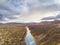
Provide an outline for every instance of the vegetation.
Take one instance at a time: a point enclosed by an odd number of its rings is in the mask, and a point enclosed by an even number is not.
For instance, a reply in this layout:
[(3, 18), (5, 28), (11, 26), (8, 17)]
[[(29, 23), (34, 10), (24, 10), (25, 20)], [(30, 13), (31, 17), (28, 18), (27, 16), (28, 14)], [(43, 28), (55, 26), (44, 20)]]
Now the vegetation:
[(26, 34), (26, 30), (24, 26), (16, 25), (1, 25), (0, 28), (0, 45), (25, 45), (25, 40), (24, 39)]
[(31, 31), (31, 32), (34, 37), (36, 41), (37, 45), (60, 45), (60, 24), (56, 23), (58, 24), (54, 24), (50, 23), (52, 24), (48, 23), (50, 24), (29, 24), (31, 25), (27, 24), (0, 24), (0, 45), (26, 45), (25, 40), (26, 33), (26, 29), (25, 26), (28, 26)]
[(31, 31), (31, 32), (35, 38), (38, 45), (60, 45), (60, 24), (45, 24), (41, 25), (43, 24), (39, 24), (37, 25), (33, 25), (29, 26), (29, 27)]

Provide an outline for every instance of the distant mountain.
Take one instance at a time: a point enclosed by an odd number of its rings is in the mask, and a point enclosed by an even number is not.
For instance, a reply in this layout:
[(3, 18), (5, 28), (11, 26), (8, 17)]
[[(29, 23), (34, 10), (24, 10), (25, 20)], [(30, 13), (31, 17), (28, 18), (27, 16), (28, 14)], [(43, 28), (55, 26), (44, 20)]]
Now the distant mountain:
[(44, 21), (40, 23), (42, 24), (60, 24), (60, 20), (56, 20), (52, 21)]
[[(33, 22), (27, 23), (16, 23), (14, 22), (10, 23), (6, 23), (5, 25), (37, 25), (48, 24), (60, 24), (60, 20), (56, 20), (52, 21), (44, 21), (37, 23)], [(0, 23), (1, 26), (2, 24), (3, 23)], [(4, 24), (3, 24), (3, 25), (4, 25)]]
[(60, 24), (60, 20), (54, 20), (56, 21), (52, 21), (51, 23)]

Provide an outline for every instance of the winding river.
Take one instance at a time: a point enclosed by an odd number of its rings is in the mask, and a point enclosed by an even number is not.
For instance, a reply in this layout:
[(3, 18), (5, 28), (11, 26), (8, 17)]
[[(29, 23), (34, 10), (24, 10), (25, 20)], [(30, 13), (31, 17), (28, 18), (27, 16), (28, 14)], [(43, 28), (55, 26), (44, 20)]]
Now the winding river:
[(37, 45), (31, 33), (29, 32), (31, 32), (27, 26), (26, 25), (27, 33), (27, 34), (25, 38), (26, 44), (27, 45)]

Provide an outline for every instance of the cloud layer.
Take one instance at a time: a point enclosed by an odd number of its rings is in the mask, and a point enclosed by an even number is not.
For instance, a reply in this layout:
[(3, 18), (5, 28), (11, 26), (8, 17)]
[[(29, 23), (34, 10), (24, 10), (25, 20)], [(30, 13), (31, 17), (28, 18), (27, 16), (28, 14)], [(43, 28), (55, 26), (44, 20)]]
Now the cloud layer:
[(60, 14), (59, 14), (55, 16), (53, 16), (45, 17), (40, 20), (60, 20)]
[[(41, 18), (45, 17), (50, 16), (56, 15), (56, 13), (59, 13), (60, 9), (60, 0), (56, 1), (58, 0), (0, 0), (0, 23), (14, 22), (39, 22)], [(50, 17), (50, 19), (53, 19), (55, 17)]]

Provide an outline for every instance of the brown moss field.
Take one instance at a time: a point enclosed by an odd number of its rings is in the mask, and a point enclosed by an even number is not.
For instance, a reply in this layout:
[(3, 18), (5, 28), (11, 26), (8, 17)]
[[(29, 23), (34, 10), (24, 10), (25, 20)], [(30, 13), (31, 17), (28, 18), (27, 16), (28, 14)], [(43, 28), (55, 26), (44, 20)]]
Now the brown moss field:
[(0, 44), (3, 45), (21, 45), (21, 42), (23, 42), (22, 45), (25, 45), (25, 41), (24, 38), (26, 34), (26, 30), (24, 26), (13, 24), (15, 25), (9, 24), (7, 25), (1, 25), (0, 28)]
[(25, 40), (26, 33), (26, 29), (25, 26), (28, 26), (31, 31), (31, 32), (34, 37), (36, 41), (37, 45), (60, 45), (60, 24), (32, 24), (34, 25), (26, 24), (0, 24), (0, 45), (26, 45)]
[(60, 24), (42, 24), (38, 25), (40, 24), (36, 25), (30, 26), (29, 25), (31, 32), (35, 38), (36, 41), (38, 45), (60, 45)]

